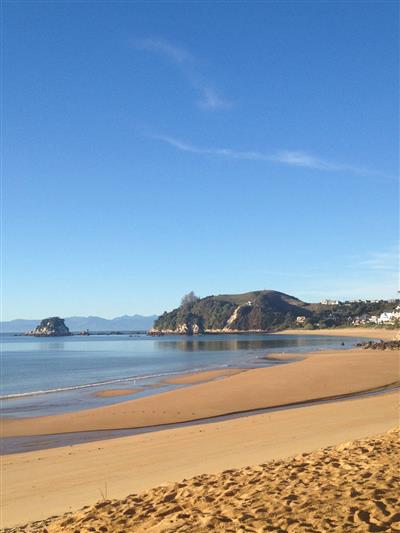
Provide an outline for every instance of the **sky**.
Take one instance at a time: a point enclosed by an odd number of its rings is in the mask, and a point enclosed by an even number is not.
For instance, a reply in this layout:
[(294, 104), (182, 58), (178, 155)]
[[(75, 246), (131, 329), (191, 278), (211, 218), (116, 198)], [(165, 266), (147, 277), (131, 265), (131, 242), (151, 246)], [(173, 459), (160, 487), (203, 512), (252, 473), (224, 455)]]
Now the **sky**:
[(324, 299), (396, 298), (398, 287), (398, 140), (399, 136), (398, 75), (399, 3), (386, 1), (256, 2), (164, 2), (4, 1), (3, 8), (3, 104), (2, 319), (81, 315), (157, 314), (178, 306), (183, 295), (192, 290), (200, 296), (268, 289), (289, 293), (308, 302)]

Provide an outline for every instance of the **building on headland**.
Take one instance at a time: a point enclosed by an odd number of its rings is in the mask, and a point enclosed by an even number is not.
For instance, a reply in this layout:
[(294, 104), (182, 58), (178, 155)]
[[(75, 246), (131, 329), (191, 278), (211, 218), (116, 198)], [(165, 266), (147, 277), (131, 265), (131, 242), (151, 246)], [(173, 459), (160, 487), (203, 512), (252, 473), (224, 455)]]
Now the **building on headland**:
[(334, 300), (326, 299), (320, 302), (321, 305), (339, 305), (340, 302), (338, 300)]
[(387, 324), (392, 323), (396, 320), (400, 320), (400, 311), (396, 311), (392, 312), (386, 312), (382, 313), (378, 319), (378, 323), (382, 324), (387, 323)]
[(400, 306), (397, 306), (393, 312), (383, 312), (379, 315), (373, 315), (369, 316), (365, 314), (360, 316), (353, 319), (352, 324), (354, 325), (377, 324), (392, 325), (399, 321), (400, 321)]
[(297, 316), (296, 319), (296, 323), (299, 324), (304, 324), (306, 320), (306, 317), (304, 316)]

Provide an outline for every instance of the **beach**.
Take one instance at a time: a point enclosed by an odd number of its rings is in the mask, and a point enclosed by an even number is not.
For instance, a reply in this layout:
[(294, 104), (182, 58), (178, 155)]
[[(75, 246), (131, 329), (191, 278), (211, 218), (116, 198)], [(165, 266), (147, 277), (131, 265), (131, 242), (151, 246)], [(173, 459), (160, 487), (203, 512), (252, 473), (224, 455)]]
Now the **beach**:
[[(287, 364), (255, 369), (182, 376), (176, 379), (189, 386), (148, 397), (126, 401), (110, 406), (59, 415), (21, 420), (2, 420), (3, 436), (56, 434), (71, 431), (82, 431), (128, 427), (145, 427), (157, 424), (167, 424), (163, 431), (51, 449), (3, 456), (3, 483), (7, 489), (3, 497), (3, 526), (11, 526), (78, 509), (102, 499), (125, 498), (129, 494), (204, 474), (216, 474), (227, 469), (236, 469), (281, 459), (389, 431), (398, 425), (399, 413), (397, 385), (399, 381), (399, 353), (395, 350), (373, 351), (358, 349), (307, 354)], [(208, 424), (208, 418), (229, 413), (244, 413), (248, 415)], [(199, 420), (197, 425), (168, 429), (169, 423)], [(379, 394), (356, 398), (357, 393), (380, 390)], [(254, 414), (255, 409), (278, 408), (274, 411)], [(372, 338), (381, 338), (387, 334), (373, 330)], [(390, 339), (398, 333), (391, 330)], [(319, 404), (320, 399), (329, 402)]]
[(198, 475), (217, 473), (228, 469), (260, 464), (273, 459), (280, 459), (388, 431), (398, 425), (398, 394), (392, 393), (371, 398), (314, 406), (259, 415), (213, 424), (189, 427), (68, 447), (11, 455), (3, 457), (3, 483), (7, 489), (3, 497), (3, 525), (14, 525), (45, 518), (91, 505), (105, 497), (117, 499), (167, 483), (176, 482)]
[(323, 335), (332, 336), (355, 337), (363, 337), (375, 339), (390, 340), (400, 339), (400, 331), (397, 329), (377, 328), (369, 327), (344, 327), (346, 328), (324, 329), (288, 329), (275, 333), (275, 335), (285, 334), (306, 335), (314, 335), (318, 336)]
[[(124, 401), (108, 406), (55, 415), (30, 418), (12, 419), (3, 419), (2, 424), (3, 437), (8, 437), (129, 428), (139, 428), (199, 420), (234, 413), (274, 407), (280, 407), (298, 403), (333, 398), (395, 385), (399, 379), (399, 359), (398, 352), (393, 350), (373, 351), (359, 349), (355, 350), (331, 351), (309, 354), (301, 360), (296, 359), (290, 363), (264, 368), (252, 369), (226, 376), (224, 379), (210, 380), (167, 392), (133, 400)], [(193, 375), (181, 376), (180, 383), (192, 384), (197, 377)], [(224, 374), (219, 370), (214, 372), (220, 379)], [(214, 371), (209, 371), (208, 380), (212, 377)]]
[(218, 474), (203, 474), (175, 483), (168, 483), (138, 494), (132, 494), (120, 500), (109, 499), (107, 494), (96, 504), (74, 513), (32, 524), (25, 528), (16, 528), (14, 532), (87, 532), (91, 531), (174, 532), (238, 531), (305, 532), (352, 531), (400, 531), (400, 514), (398, 510), (398, 488), (400, 464), (399, 443), (400, 432), (392, 430), (387, 433), (307, 453), (302, 453), (288, 459), (277, 459), (257, 465), (226, 469)]

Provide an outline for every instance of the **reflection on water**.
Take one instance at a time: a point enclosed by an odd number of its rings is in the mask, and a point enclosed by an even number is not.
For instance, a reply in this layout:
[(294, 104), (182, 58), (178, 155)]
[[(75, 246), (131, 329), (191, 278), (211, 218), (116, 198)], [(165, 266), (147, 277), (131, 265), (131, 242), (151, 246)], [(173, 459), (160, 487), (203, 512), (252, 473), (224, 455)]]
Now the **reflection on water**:
[(57, 339), (56, 343), (54, 341), (50, 343), (41, 343), (41, 345), (38, 345), (38, 349), (45, 350), (49, 350), (64, 351), (67, 347), (66, 348), (66, 343)]
[(214, 352), (223, 351), (228, 351), (274, 349), (296, 347), (309, 347), (313, 345), (332, 344), (332, 338), (298, 337), (285, 335), (284, 337), (264, 338), (257, 339), (229, 338), (203, 338), (183, 337), (179, 339), (169, 340), (158, 340), (154, 342), (158, 350), (163, 351), (176, 351), (187, 352), (210, 351)]
[(108, 388), (141, 388), (136, 397), (149, 394), (160, 388), (160, 383), (169, 375), (224, 367), (249, 368), (278, 364), (261, 356), (275, 352), (298, 353), (329, 348), (348, 348), (361, 339), (309, 336), (254, 334), (222, 334), (218, 335), (202, 335), (197, 337), (173, 336), (156, 338), (143, 336), (133, 338), (126, 335), (118, 337), (68, 337), (61, 339), (51, 339), (2, 336), (2, 377), (0, 396), (3, 400), (3, 414), (15, 416), (29, 416), (50, 414), (114, 403), (122, 399), (117, 397), (99, 398), (94, 395), (96, 391)]

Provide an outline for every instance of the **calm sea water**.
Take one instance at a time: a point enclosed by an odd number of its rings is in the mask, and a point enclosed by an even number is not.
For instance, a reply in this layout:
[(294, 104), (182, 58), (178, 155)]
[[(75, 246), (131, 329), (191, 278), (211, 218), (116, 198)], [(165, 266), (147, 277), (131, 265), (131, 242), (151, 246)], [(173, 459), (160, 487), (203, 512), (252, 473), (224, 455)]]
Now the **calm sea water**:
[[(1, 359), (1, 389), (2, 411), (4, 416), (35, 416), (108, 404), (135, 397), (144, 396), (169, 389), (174, 387), (163, 384), (162, 380), (171, 375), (216, 368), (231, 367), (252, 367), (282, 364), (265, 361), (262, 356), (268, 353), (315, 351), (326, 348), (349, 348), (360, 339), (287, 335), (274, 336), (257, 334), (241, 335), (220, 335), (192, 337), (172, 336), (155, 338), (142, 335), (103, 336), (52, 338), (34, 338), (2, 334), (1, 339), (2, 348)], [(109, 388), (140, 388), (141, 392), (128, 396), (109, 398), (97, 398), (94, 393)]]

